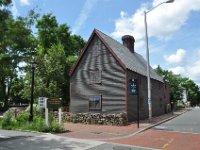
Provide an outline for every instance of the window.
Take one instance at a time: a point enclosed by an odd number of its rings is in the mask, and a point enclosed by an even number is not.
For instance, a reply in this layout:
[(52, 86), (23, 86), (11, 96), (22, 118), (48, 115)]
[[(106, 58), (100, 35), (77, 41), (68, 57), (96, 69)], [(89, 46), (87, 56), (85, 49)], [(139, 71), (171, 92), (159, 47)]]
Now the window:
[(90, 71), (90, 83), (101, 83), (101, 70), (93, 70), (95, 71)]
[(93, 56), (98, 56), (99, 54), (98, 46), (96, 45), (94, 45), (92, 49), (92, 52)]
[(89, 110), (101, 110), (102, 108), (102, 96), (98, 95), (99, 96), (90, 96), (89, 99)]

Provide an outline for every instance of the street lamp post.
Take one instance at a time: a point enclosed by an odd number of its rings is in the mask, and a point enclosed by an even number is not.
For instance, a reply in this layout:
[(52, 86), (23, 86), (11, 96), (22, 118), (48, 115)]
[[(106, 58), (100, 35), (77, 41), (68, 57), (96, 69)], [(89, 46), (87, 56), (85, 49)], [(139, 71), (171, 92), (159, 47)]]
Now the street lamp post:
[(31, 90), (31, 96), (30, 109), (29, 122), (32, 122), (33, 120), (33, 107), (34, 95), (33, 97), (34, 89), (34, 79), (36, 64), (35, 59), (33, 59), (31, 69), (32, 67), (32, 75)]
[(146, 16), (147, 14), (148, 13), (159, 6), (165, 3), (172, 3), (175, 1), (173, 0), (169, 0), (164, 2), (163, 2), (150, 9), (149, 11), (144, 11), (144, 17), (145, 33), (146, 47), (146, 51), (147, 67), (147, 78), (148, 94), (148, 102), (149, 118), (150, 123), (152, 119), (152, 107), (151, 92), (151, 88), (150, 73), (150, 67), (149, 54), (148, 39), (147, 24)]

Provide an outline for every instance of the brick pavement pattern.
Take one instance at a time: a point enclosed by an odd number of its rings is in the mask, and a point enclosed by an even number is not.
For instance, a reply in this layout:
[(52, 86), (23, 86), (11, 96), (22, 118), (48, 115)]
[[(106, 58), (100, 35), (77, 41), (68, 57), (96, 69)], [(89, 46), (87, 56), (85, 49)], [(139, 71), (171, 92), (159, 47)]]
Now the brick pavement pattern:
[(172, 150), (200, 150), (200, 134), (183, 133), (177, 132), (165, 131), (153, 130), (150, 130), (143, 132), (131, 137), (127, 138), (120, 139), (116, 140), (110, 140), (106, 142), (111, 142), (116, 143), (125, 144), (137, 146), (147, 147), (159, 149)]
[(133, 123), (129, 125), (125, 126), (117, 126), (99, 125), (92, 125), (76, 123), (77, 124), (71, 123), (65, 123), (64, 125), (65, 129), (71, 131), (67, 133), (65, 133), (59, 134), (59, 135), (68, 137), (84, 139), (104, 140), (106, 140), (118, 138), (122, 138), (130, 135), (150, 125), (154, 124), (158, 122), (166, 119), (170, 117), (175, 116), (175, 114), (169, 113), (164, 115), (156, 117), (153, 118), (151, 124), (150, 124), (148, 119), (146, 120), (142, 120), (140, 124), (140, 128), (138, 130), (137, 125), (137, 123)]
[(64, 124), (66, 129), (70, 131), (71, 132), (60, 134), (62, 136), (74, 138), (87, 139), (97, 140), (102, 141), (121, 144), (126, 144), (136, 146), (146, 147), (151, 148), (169, 150), (200, 150), (200, 134), (184, 133), (177, 132), (173, 131), (169, 131), (150, 129), (136, 134), (134, 134), (140, 130), (174, 116), (181, 113), (182, 112), (176, 112), (173, 114), (171, 113), (156, 117), (153, 118), (151, 123), (149, 123), (148, 119), (146, 120), (141, 121), (139, 130), (137, 127), (137, 123), (133, 123), (127, 126), (117, 126), (95, 125), (90, 125), (80, 124), (66, 123)]

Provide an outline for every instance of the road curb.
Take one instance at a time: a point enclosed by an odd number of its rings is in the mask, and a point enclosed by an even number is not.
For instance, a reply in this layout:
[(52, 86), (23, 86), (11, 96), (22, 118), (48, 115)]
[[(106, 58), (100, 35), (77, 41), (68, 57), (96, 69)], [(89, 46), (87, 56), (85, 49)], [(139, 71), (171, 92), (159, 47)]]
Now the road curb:
[(145, 128), (139, 130), (131, 134), (121, 137), (112, 138), (104, 139), (97, 139), (99, 140), (108, 141), (112, 140), (116, 140), (121, 139), (128, 138), (135, 135), (145, 131), (154, 127), (168, 121), (177, 117), (180, 115), (181, 115), (186, 112), (190, 110), (186, 110), (182, 112), (180, 112), (180, 113), (166, 119), (156, 123), (148, 126)]
[(133, 134), (135, 135), (139, 133), (143, 132), (156, 126), (168, 121), (173, 119), (179, 116), (188, 111), (190, 110), (186, 110), (182, 112), (173, 116), (161, 121), (151, 125), (136, 132)]

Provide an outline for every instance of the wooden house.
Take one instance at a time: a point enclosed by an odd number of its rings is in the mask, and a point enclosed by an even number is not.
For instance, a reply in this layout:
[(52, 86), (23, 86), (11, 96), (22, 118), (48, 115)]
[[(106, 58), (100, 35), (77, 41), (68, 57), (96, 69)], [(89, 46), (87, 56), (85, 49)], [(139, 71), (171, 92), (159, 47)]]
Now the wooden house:
[[(146, 70), (147, 68), (145, 59), (139, 54), (134, 51), (134, 43), (135, 41), (133, 37), (128, 35), (122, 37), (123, 44), (113, 39), (107, 35), (96, 29), (95, 28), (77, 61), (70, 72), (70, 112), (75, 113), (83, 113), (88, 112), (95, 113), (116, 114), (126, 112), (129, 121), (133, 121), (137, 119), (137, 105), (139, 101), (139, 109), (141, 120), (148, 117), (147, 83)], [(154, 70), (150, 68), (151, 85), (152, 103), (152, 112), (153, 116), (164, 114), (166, 111), (167, 104), (169, 103), (169, 94), (168, 85), (162, 77), (158, 76)], [(133, 82), (137, 80), (137, 89), (131, 88)]]

